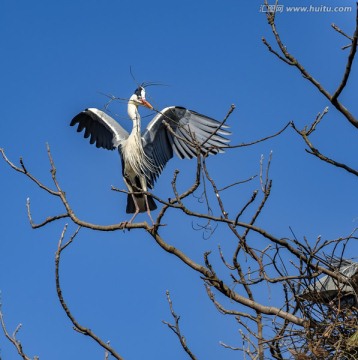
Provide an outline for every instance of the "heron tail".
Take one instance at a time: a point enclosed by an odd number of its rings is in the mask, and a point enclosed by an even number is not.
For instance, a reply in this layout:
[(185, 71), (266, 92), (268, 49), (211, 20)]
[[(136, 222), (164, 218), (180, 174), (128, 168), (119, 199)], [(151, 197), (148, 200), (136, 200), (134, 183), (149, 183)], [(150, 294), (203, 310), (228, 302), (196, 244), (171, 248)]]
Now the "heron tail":
[[(139, 206), (139, 210), (141, 213), (147, 211), (147, 207), (144, 195), (134, 195), (136, 201), (138, 206)], [(127, 202), (126, 213), (135, 213), (136, 209), (133, 197), (130, 193), (127, 198)], [(155, 210), (157, 207), (153, 198), (149, 195), (147, 195), (147, 201), (149, 206), (149, 210)]]

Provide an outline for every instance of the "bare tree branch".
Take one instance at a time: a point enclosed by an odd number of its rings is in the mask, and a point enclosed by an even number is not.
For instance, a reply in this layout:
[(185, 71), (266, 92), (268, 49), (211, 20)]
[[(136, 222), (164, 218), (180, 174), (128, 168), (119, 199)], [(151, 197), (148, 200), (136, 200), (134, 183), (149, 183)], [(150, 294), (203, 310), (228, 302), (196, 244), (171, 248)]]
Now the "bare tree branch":
[(252, 141), (252, 142), (237, 144), (239, 145), (229, 145), (225, 146), (225, 148), (229, 148), (231, 149), (245, 147), (251, 146), (268, 140), (278, 136), (282, 134), (290, 125), (290, 123), (287, 123), (284, 127), (277, 132), (271, 135), (269, 135), (260, 139)]
[[(13, 344), (21, 358), (24, 360), (31, 360), (31, 358), (26, 355), (23, 350), (22, 344), (21, 343), (16, 337), (22, 326), (22, 324), (19, 324), (14, 331), (12, 335), (9, 334), (6, 327), (4, 320), (4, 317), (2, 311), (2, 305), (0, 302), (0, 318), (1, 326), (6, 338)], [(35, 360), (39, 358), (38, 357), (34, 357)]]
[(20, 168), (15, 165), (6, 157), (4, 149), (0, 148), (0, 152), (2, 156), (5, 161), (12, 169), (25, 175), (29, 178), (35, 183), (42, 189), (46, 191), (50, 194), (55, 196), (59, 196), (59, 194), (55, 191), (49, 188), (43, 184), (31, 174), (28, 172), (24, 165), (23, 160), (21, 157), (20, 160), (21, 168)]
[[(351, 50), (348, 58), (344, 74), (342, 80), (335, 93), (332, 95), (316, 80), (294, 56), (288, 51), (286, 46), (282, 42), (281, 38), (277, 30), (275, 22), (275, 13), (270, 11), (266, 12), (268, 22), (270, 26), (276, 42), (282, 55), (273, 49), (266, 39), (262, 38), (263, 43), (265, 44), (269, 51), (276, 55), (281, 60), (287, 64), (295, 67), (299, 70), (303, 77), (315, 86), (318, 90), (321, 93), (334, 105), (339, 112), (343, 114), (346, 118), (354, 127), (358, 128), (358, 120), (349, 112), (350, 111), (337, 100), (346, 85), (349, 77), (357, 46), (358, 30), (358, 6), (357, 4), (356, 27), (353, 37)], [(268, 7), (268, 1), (264, 0), (265, 5)]]
[(356, 26), (354, 34), (352, 39), (352, 43), (349, 55), (348, 54), (347, 62), (344, 74), (343, 75), (342, 80), (334, 94), (332, 95), (331, 100), (333, 104), (337, 103), (337, 100), (346, 85), (351, 72), (352, 65), (353, 63), (357, 48), (358, 34), (358, 5), (357, 3), (356, 14)]
[(68, 318), (69, 318), (73, 325), (76, 331), (91, 338), (97, 343), (104, 349), (110, 353), (115, 359), (120, 360), (124, 360), (109, 344), (105, 342), (96, 335), (89, 329), (79, 324), (71, 312), (66, 303), (63, 296), (61, 287), (60, 282), (60, 274), (59, 276), (61, 254), (63, 250), (64, 250), (71, 244), (81, 228), (77, 229), (68, 242), (62, 245), (65, 234), (67, 229), (67, 225), (65, 225), (60, 238), (55, 256), (55, 273), (56, 289), (59, 301)]
[(301, 326), (305, 326), (305, 320), (295, 316), (275, 307), (269, 306), (265, 306), (238, 294), (231, 289), (219, 278), (211, 273), (210, 270), (196, 263), (182, 252), (173, 246), (166, 243), (153, 229), (149, 229), (149, 231), (160, 247), (161, 247), (166, 251), (176, 256), (194, 270), (201, 273), (209, 283), (213, 285), (218, 290), (229, 298), (236, 302), (268, 315), (274, 315), (283, 319), (287, 319), (297, 325)]
[(294, 123), (292, 121), (291, 125), (294, 130), (300, 135), (305, 142), (309, 148), (311, 150), (306, 150), (308, 153), (315, 156), (321, 160), (332, 165), (336, 167), (341, 168), (352, 174), (356, 176), (358, 176), (358, 170), (356, 170), (343, 163), (334, 160), (324, 155), (316, 148), (314, 146), (309, 139), (308, 136), (315, 128), (315, 127), (318, 122), (316, 120), (315, 123), (313, 123), (309, 131), (303, 130), (298, 130)]
[(170, 309), (170, 311), (175, 322), (175, 324), (173, 325), (166, 321), (161, 321), (165, 324), (176, 334), (179, 340), (181, 345), (184, 350), (192, 360), (196, 360), (197, 359), (195, 355), (192, 352), (187, 345), (185, 337), (182, 334), (179, 325), (180, 316), (178, 316), (175, 312), (173, 308), (172, 300), (171, 300), (169, 291), (167, 289), (166, 293), (167, 299)]

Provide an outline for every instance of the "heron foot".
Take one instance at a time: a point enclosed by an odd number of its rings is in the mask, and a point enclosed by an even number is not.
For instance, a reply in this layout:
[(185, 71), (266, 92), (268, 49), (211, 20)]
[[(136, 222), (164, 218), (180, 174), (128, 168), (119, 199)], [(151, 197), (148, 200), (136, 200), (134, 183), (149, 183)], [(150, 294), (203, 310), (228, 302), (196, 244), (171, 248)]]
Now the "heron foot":
[(124, 221), (119, 224), (120, 229), (125, 229), (126, 227), (129, 223), (128, 221)]

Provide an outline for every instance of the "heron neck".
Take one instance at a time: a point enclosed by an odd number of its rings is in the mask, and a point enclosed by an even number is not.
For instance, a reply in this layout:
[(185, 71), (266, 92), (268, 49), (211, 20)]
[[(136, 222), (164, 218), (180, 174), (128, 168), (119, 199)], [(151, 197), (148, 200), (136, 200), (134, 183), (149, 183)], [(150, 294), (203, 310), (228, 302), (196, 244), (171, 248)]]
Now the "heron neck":
[(133, 121), (133, 125), (132, 134), (140, 134), (140, 116), (139, 114), (137, 105), (134, 104), (130, 102), (128, 104), (128, 114), (132, 121)]

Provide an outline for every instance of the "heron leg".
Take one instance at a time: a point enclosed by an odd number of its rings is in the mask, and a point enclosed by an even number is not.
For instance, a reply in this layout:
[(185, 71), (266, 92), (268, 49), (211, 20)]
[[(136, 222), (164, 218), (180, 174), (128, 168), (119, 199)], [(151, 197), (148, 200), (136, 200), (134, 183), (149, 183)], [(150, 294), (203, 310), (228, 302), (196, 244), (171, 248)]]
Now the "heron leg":
[(154, 222), (152, 217), (151, 214), (148, 202), (148, 198), (147, 195), (143, 195), (145, 196), (145, 200), (147, 209), (147, 213), (149, 217), (152, 222), (153, 226), (154, 224)]
[(134, 194), (131, 194), (132, 197), (134, 202), (135, 208), (135, 212), (131, 219), (130, 219), (128, 223), (131, 224), (140, 211), (140, 209), (138, 205), (135, 197)]
[(123, 177), (123, 179), (128, 189), (131, 194), (135, 207), (135, 211), (132, 217), (129, 221), (128, 221), (124, 223), (131, 224), (140, 211), (140, 209), (138, 205), (137, 201), (133, 193), (135, 191), (128, 180), (127, 181), (126, 177)]
[[(144, 197), (147, 210), (147, 213), (149, 217), (152, 222), (153, 226), (154, 224), (154, 223), (153, 219), (151, 215), (150, 209), (148, 201), (148, 197), (145, 193), (144, 195), (143, 193)], [(141, 185), (143, 190), (146, 191), (147, 191), (147, 184), (146, 180), (144, 176), (141, 176), (140, 179)]]
[(124, 221), (120, 223), (120, 224), (124, 229), (126, 225), (128, 225), (132, 224), (133, 221), (138, 214), (139, 212), (139, 208), (136, 201), (134, 196), (132, 194), (134, 202), (136, 208), (135, 212), (132, 217), (129, 221)]
[[(139, 178), (141, 186), (141, 189), (136, 187), (137, 186), (133, 187), (130, 181), (129, 182), (125, 175), (124, 177), (124, 181), (132, 197), (135, 207), (135, 211), (132, 217), (132, 218), (126, 223), (131, 224), (140, 211), (140, 207), (139, 206), (136, 198), (134, 194), (133, 193), (138, 191), (145, 192), (147, 191), (147, 185), (145, 176), (140, 176)], [(149, 217), (152, 222), (153, 225), (154, 223), (153, 218), (152, 218), (148, 201), (148, 197), (147, 195), (143, 193), (143, 195), (146, 207), (147, 213)]]

